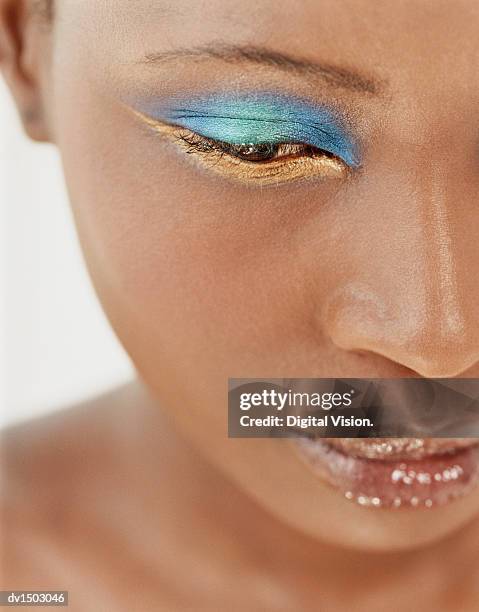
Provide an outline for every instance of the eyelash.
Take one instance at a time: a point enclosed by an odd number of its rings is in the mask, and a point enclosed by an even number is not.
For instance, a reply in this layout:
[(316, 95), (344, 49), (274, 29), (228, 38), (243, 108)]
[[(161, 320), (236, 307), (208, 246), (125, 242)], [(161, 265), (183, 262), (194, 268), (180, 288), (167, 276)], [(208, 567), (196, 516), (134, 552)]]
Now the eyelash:
[(236, 145), (204, 137), (184, 128), (173, 127), (172, 134), (175, 140), (186, 153), (195, 156), (201, 164), (216, 172), (241, 181), (264, 185), (269, 184), (276, 184), (314, 177), (331, 178), (343, 177), (348, 170), (348, 166), (340, 159), (327, 151), (306, 144), (286, 142), (277, 144), (269, 143)]
[(222, 155), (229, 155), (249, 163), (267, 163), (275, 159), (282, 158), (286, 158), (298, 156), (315, 157), (319, 155), (323, 156), (335, 157), (325, 151), (309, 145), (293, 143), (285, 143), (277, 144), (269, 143), (236, 145), (203, 137), (193, 132), (189, 132), (177, 135), (190, 148), (189, 152), (194, 153), (218, 153)]

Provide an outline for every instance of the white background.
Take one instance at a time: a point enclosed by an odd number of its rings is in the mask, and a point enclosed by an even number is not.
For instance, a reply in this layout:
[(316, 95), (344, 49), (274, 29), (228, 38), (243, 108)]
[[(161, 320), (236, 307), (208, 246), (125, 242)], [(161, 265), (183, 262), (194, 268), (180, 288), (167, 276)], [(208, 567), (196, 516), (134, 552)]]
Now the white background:
[(0, 361), (1, 382), (0, 427), (40, 415), (103, 391), (133, 377), (133, 369), (126, 355), (111, 331), (91, 287), (81, 256), (65, 192), (58, 154), (52, 146), (32, 143), (24, 135), (5, 86), (0, 78), (0, 185), (2, 264), (0, 283), (2, 310), (0, 337), (1, 354)]

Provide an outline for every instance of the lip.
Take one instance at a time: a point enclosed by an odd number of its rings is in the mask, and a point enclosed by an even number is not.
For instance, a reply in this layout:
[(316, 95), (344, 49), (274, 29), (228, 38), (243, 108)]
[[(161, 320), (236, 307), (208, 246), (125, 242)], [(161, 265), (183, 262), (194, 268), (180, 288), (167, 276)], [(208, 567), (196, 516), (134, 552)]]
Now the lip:
[(349, 500), (366, 507), (396, 509), (428, 509), (446, 504), (469, 493), (479, 482), (479, 440), (463, 439), (320, 439), (296, 438), (291, 441), (301, 459), (321, 478), (339, 490)]
[(324, 440), (330, 445), (346, 454), (369, 459), (389, 460), (398, 459), (420, 459), (435, 455), (452, 454), (463, 448), (468, 448), (479, 444), (479, 440), (475, 438), (354, 438), (325, 438)]

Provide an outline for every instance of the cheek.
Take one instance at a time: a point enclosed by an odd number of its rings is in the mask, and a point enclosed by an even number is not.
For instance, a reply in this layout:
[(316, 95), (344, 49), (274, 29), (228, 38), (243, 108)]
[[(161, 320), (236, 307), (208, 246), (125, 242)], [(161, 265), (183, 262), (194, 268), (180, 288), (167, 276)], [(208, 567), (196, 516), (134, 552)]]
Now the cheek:
[(291, 228), (286, 205), (281, 208), (274, 190), (267, 195), (225, 184), (196, 169), (186, 157), (135, 122), (122, 108), (95, 110), (99, 105), (90, 103), (88, 110), (71, 121), (65, 117), (60, 124), (60, 144), (75, 217), (81, 242), (94, 283), (112, 324), (141, 373), (153, 384), (168, 386), (168, 381), (196, 379), (209, 382), (223, 398), (228, 376), (281, 375), (285, 359), (289, 359), (311, 316), (304, 294), (309, 291), (307, 278), (288, 238)]

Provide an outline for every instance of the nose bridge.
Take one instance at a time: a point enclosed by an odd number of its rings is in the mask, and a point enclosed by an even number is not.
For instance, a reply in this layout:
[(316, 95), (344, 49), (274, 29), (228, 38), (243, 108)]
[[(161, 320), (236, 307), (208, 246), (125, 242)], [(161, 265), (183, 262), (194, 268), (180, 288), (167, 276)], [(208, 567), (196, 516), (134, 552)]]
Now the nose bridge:
[(479, 361), (479, 345), (478, 288), (474, 282), (474, 272), (467, 268), (475, 261), (479, 266), (479, 249), (474, 238), (474, 222), (479, 231), (478, 212), (470, 202), (471, 192), (463, 189), (464, 172), (462, 163), (452, 157), (445, 146), (433, 156), (429, 151), (426, 163), (421, 166), (413, 154), (396, 165), (403, 169), (397, 172), (387, 188), (389, 200), (377, 191), (373, 198), (378, 218), (386, 202), (392, 206), (392, 211), (381, 224), (382, 235), (373, 236), (376, 244), (374, 257), (363, 256), (362, 267), (364, 274), (349, 279), (339, 290), (331, 303), (333, 341), (343, 348), (372, 351), (428, 377), (454, 376), (466, 371)]
[(435, 335), (445, 344), (463, 340), (466, 324), (466, 307), (461, 285), (461, 271), (459, 262), (460, 246), (460, 236), (457, 232), (453, 209), (461, 205), (455, 198), (455, 189), (450, 179), (451, 171), (451, 161), (444, 155), (436, 155), (429, 163), (422, 175), (422, 185), (418, 190), (419, 197), (418, 206), (423, 212), (421, 226), (424, 237), (422, 253), (424, 260), (424, 283), (426, 291), (426, 307), (430, 313), (425, 330), (433, 339)]

